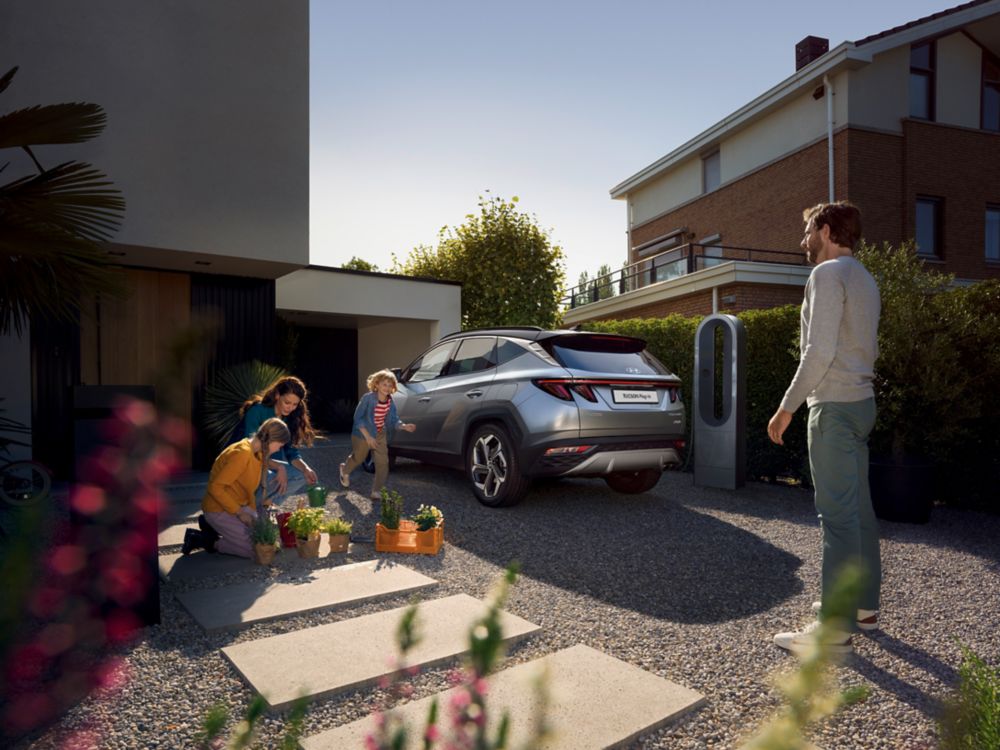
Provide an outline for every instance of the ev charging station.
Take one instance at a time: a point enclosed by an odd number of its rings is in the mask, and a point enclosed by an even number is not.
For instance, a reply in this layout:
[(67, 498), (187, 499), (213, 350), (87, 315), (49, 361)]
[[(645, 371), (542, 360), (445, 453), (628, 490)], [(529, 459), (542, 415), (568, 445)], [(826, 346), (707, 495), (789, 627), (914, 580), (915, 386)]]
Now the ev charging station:
[[(695, 486), (736, 489), (745, 485), (746, 465), (746, 330), (739, 318), (728, 314), (713, 314), (704, 318), (698, 327), (695, 338), (695, 368), (692, 422), (694, 449), (694, 482)], [(722, 332), (722, 404), (716, 404), (716, 333), (720, 328)]]

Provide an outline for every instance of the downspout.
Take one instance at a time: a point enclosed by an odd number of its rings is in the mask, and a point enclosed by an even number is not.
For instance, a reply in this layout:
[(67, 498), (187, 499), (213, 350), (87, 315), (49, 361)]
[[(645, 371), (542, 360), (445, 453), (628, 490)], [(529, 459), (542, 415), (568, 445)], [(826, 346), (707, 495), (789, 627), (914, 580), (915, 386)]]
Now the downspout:
[(834, 118), (833, 101), (834, 93), (830, 79), (828, 74), (824, 74), (823, 79), (824, 88), (826, 93), (827, 107), (828, 167), (828, 191), (829, 195), (828, 200), (831, 203), (835, 201), (834, 158), (834, 149), (833, 132)]

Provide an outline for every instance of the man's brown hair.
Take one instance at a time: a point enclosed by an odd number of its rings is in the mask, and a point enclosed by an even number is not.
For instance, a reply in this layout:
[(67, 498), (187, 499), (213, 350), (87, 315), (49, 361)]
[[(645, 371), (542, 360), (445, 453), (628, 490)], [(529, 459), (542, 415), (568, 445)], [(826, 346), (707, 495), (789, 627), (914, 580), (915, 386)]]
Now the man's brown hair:
[(853, 250), (861, 236), (862, 228), (860, 209), (846, 200), (832, 203), (820, 203), (803, 211), (803, 218), (806, 223), (812, 220), (817, 231), (826, 226), (830, 226), (830, 239), (833, 243)]

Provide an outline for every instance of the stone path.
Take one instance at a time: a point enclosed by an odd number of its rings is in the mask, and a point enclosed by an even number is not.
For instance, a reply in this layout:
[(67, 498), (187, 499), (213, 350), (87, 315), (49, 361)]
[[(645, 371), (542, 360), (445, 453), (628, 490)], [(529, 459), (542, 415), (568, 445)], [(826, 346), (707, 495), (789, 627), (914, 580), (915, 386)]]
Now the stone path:
[[(505, 711), (510, 717), (509, 747), (521, 747), (530, 737), (536, 709), (538, 679), (543, 676), (548, 702), (547, 720), (553, 733), (543, 745), (548, 750), (585, 750), (624, 746), (638, 735), (655, 729), (704, 703), (704, 696), (583, 645), (577, 645), (500, 672), (489, 677), (488, 706), (491, 712), (487, 726), (494, 727)], [(364, 738), (375, 728), (370, 717), (304, 739), (301, 744), (304, 750), (340, 750), (344, 748), (364, 748)], [(422, 748), (421, 735), (432, 700), (439, 700), (439, 725), (447, 727), (449, 720), (449, 700), (457, 688), (406, 704), (396, 710), (413, 732), (405, 748)]]
[[(221, 651), (253, 689), (262, 694), (272, 710), (285, 708), (301, 695), (318, 698), (375, 685), (387, 674), (387, 655), (396, 652), (396, 631), (406, 606), (227, 647)], [(467, 595), (461, 594), (418, 604), (418, 619), (423, 638), (408, 654), (407, 666), (428, 667), (453, 660), (467, 651), (469, 625), (486, 614), (487, 608), (484, 603)], [(500, 616), (504, 642), (511, 643), (538, 631), (538, 626), (505, 612)], [(304, 653), (317, 658), (303, 658)]]
[[(537, 699), (533, 686), (544, 672), (548, 699), (547, 720), (554, 730), (544, 747), (559, 750), (620, 747), (702, 705), (702, 695), (588, 647), (578, 645), (491, 675), (489, 704), (494, 720), (506, 710), (511, 714), (511, 747), (522, 743), (530, 730)], [(405, 608), (398, 608), (224, 647), (222, 654), (251, 687), (263, 695), (272, 709), (281, 710), (305, 692), (314, 699), (374, 685), (395, 670), (386, 663), (386, 655), (396, 653), (396, 627)], [(340, 566), (330, 554), (331, 567), (315, 569), (289, 564), (294, 550), (282, 550), (277, 567), (285, 568), (274, 580), (246, 582), (175, 592), (176, 598), (206, 631), (233, 628), (316, 610), (350, 606), (407, 591), (423, 591), (437, 582), (389, 558)], [(419, 606), (424, 638), (411, 653), (408, 664), (427, 667), (456, 659), (468, 648), (468, 626), (484, 613), (485, 603), (463, 594), (424, 601)], [(252, 561), (223, 555), (198, 552), (186, 557), (176, 553), (159, 556), (160, 576), (169, 583), (205, 581), (254, 569)], [(371, 727), (370, 717), (301, 740), (303, 750), (361, 748)], [(185, 528), (197, 527), (196, 489), (189, 489), (174, 507), (169, 526), (160, 535), (160, 546), (180, 545)], [(536, 625), (503, 611), (502, 629), (506, 642), (517, 641), (539, 631)], [(410, 725), (418, 728), (434, 695), (396, 708), (411, 719)], [(444, 722), (450, 690), (438, 695)], [(322, 658), (310, 659), (308, 654), (322, 654)]]

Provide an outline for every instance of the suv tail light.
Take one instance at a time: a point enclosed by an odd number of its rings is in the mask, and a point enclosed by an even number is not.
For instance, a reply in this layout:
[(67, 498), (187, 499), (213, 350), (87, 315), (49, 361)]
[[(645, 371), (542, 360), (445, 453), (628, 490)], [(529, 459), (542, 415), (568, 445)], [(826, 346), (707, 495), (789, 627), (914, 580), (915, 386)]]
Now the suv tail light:
[(661, 388), (667, 391), (671, 403), (678, 401), (680, 397), (680, 389), (676, 384), (653, 381), (632, 381), (605, 379), (589, 379), (554, 378), (550, 379), (536, 379), (532, 381), (537, 387), (561, 400), (568, 401), (573, 401), (572, 393), (574, 392), (587, 401), (597, 404), (598, 400), (592, 386), (634, 386)]

